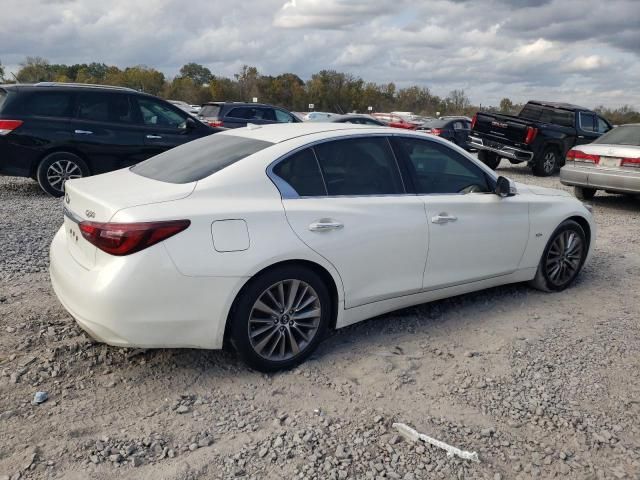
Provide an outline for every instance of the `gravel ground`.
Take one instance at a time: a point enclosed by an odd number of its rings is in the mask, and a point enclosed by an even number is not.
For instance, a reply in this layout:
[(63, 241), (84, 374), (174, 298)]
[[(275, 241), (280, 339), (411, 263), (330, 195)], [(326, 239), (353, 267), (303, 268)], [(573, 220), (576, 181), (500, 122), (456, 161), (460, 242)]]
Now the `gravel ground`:
[[(0, 478), (149, 479), (241, 478), (245, 479), (454, 478), (508, 479), (513, 478), (640, 478), (640, 200), (602, 194), (593, 200), (599, 231), (595, 255), (573, 288), (558, 294), (544, 294), (520, 285), (497, 288), (399, 311), (338, 331), (325, 341), (311, 360), (293, 371), (264, 376), (246, 368), (230, 353), (189, 350), (126, 350), (93, 343), (58, 304), (47, 279), (48, 245), (62, 220), (60, 202), (44, 195), (33, 181), (0, 177)], [(447, 457), (441, 449), (405, 441), (391, 427), (397, 421), (457, 447), (479, 452), (480, 464)], [(560, 188), (557, 177), (541, 179), (505, 162), (499, 171), (517, 180)], [(40, 405), (30, 404), (36, 391), (48, 391), (48, 400)]]

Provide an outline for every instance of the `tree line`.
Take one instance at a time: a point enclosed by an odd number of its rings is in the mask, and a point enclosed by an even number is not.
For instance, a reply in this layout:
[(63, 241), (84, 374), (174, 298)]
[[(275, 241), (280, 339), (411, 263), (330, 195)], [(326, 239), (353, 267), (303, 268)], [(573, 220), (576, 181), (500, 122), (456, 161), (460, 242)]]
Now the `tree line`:
[[(144, 65), (121, 68), (100, 63), (78, 64), (68, 65), (51, 63), (40, 57), (27, 57), (13, 79), (6, 78), (4, 69), (0, 63), (0, 82), (32, 83), (45, 81), (89, 83), (124, 86), (169, 99), (182, 100), (192, 104), (201, 104), (214, 100), (237, 101), (250, 101), (254, 98), (263, 103), (275, 104), (293, 111), (307, 111), (309, 104), (314, 104), (314, 110), (337, 112), (367, 112), (370, 106), (375, 111), (409, 111), (424, 115), (471, 115), (481, 108), (472, 104), (464, 90), (453, 90), (444, 98), (434, 94), (427, 87), (417, 86), (399, 88), (392, 82), (384, 84), (368, 82), (354, 75), (333, 70), (322, 70), (314, 74), (306, 82), (294, 73), (284, 73), (274, 76), (261, 74), (256, 67), (244, 65), (232, 78), (216, 75), (207, 67), (196, 63), (186, 63), (174, 78), (167, 78), (162, 72)], [(598, 107), (597, 111), (615, 124), (640, 122), (640, 113), (627, 105), (616, 109)], [(484, 106), (485, 110), (517, 115), (523, 105), (504, 97), (498, 106)]]

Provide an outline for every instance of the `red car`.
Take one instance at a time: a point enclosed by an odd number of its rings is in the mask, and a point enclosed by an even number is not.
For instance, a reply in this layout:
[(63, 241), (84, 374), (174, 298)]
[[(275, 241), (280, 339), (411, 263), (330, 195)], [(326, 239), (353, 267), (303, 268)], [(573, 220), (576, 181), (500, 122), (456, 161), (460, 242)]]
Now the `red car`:
[(417, 129), (418, 125), (407, 121), (398, 115), (386, 113), (373, 113), (372, 116), (381, 121), (390, 127), (406, 129), (413, 130)]

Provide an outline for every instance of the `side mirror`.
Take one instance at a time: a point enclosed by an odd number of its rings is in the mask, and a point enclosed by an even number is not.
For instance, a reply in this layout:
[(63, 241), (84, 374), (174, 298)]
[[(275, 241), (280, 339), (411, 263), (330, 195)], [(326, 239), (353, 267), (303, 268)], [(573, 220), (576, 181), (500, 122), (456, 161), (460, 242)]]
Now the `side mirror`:
[(185, 129), (188, 130), (192, 130), (196, 128), (197, 127), (197, 123), (196, 122), (192, 117), (188, 117), (185, 122)]
[(517, 194), (517, 189), (515, 184), (516, 183), (506, 177), (500, 176), (497, 180), (495, 191), (495, 193), (501, 197), (506, 197), (513, 196)]

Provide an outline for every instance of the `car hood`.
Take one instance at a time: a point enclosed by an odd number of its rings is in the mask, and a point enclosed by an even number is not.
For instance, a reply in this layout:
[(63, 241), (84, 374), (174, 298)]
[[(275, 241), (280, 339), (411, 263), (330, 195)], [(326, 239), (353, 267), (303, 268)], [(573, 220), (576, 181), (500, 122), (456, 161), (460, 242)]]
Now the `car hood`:
[(527, 192), (538, 195), (547, 196), (572, 197), (572, 195), (567, 191), (538, 186), (518, 183), (516, 183), (518, 191), (523, 192)]

